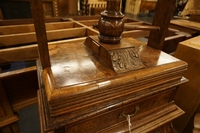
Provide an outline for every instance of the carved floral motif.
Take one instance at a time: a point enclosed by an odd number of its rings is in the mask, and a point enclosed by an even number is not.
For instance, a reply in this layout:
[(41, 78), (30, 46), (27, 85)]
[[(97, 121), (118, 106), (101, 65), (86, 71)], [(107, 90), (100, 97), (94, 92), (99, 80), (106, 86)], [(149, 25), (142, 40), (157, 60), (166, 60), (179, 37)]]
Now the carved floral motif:
[(110, 54), (114, 69), (116, 70), (114, 71), (122, 71), (133, 70), (145, 67), (142, 64), (137, 51), (133, 46), (132, 48), (128, 48), (115, 50), (109, 51), (109, 55)]

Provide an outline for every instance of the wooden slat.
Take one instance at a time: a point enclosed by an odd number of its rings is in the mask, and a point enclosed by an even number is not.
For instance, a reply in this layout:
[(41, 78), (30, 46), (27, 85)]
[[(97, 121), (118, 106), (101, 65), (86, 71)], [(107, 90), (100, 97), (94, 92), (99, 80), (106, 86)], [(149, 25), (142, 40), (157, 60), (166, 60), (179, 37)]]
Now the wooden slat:
[(100, 34), (99, 33), (99, 32), (94, 30), (93, 28), (91, 31), (91, 28), (88, 28), (87, 31), (87, 36), (96, 35)]
[[(31, 24), (33, 24), (33, 19), (32, 18), (30, 19), (12, 19), (4, 20), (0, 21), (0, 26), (16, 25)], [(55, 22), (59, 22), (63, 21), (61, 17), (57, 17), (53, 18), (45, 18), (45, 22), (48, 23)]]
[(36, 97), (32, 97), (25, 99), (25, 100), (20, 102), (14, 103), (11, 105), (14, 112), (17, 112), (24, 108), (33, 104), (37, 103), (38, 101), (37, 97), (35, 96)]
[[(12, 48), (0, 49), (0, 64), (8, 63), (18, 61), (32, 60), (36, 60), (39, 56), (38, 55), (38, 45), (36, 44), (32, 44), (34, 45), (21, 46)], [(83, 40), (84, 43), (85, 37), (81, 37), (83, 38), (79, 38), (67, 40), (63, 40), (52, 42), (47, 43), (50, 45), (55, 44), (60, 44), (72, 41), (81, 40)]]
[(149, 35), (149, 31), (137, 30), (134, 30), (130, 31), (125, 31), (122, 33), (122, 37), (130, 37), (135, 38), (148, 37)]
[[(167, 0), (169, 1), (163, 0), (158, 0), (156, 7), (156, 11), (154, 15), (154, 18), (152, 24), (153, 26), (157, 26), (161, 28), (160, 29), (159, 31), (151, 31), (149, 37), (148, 42), (148, 46), (149, 46), (156, 49), (162, 49), (163, 43), (168, 31), (168, 27), (174, 10), (175, 6), (175, 1), (177, 0)], [(163, 6), (164, 5), (166, 6)]]
[[(15, 108), (15, 110), (20, 109), (23, 107), (33, 104), (34, 100), (34, 99), (37, 95), (38, 85), (37, 75), (36, 66), (32, 66), (34, 67), (23, 68), (25, 69), (14, 70), (9, 72), (1, 73), (0, 76), (0, 80), (5, 91), (6, 95), (9, 100), (9, 101), (13, 108), (14, 106)], [(23, 95), (21, 94), (23, 91)], [(31, 99), (33, 100), (30, 100)], [(36, 103), (36, 100), (35, 101)]]
[[(139, 22), (141, 21), (137, 22), (128, 22), (124, 24), (137, 25), (144, 25), (146, 23), (143, 22)], [(148, 24), (146, 24), (146, 25), (147, 25)]]
[[(19, 25), (5, 26), (1, 26), (0, 29), (0, 35), (13, 34), (25, 33), (29, 32), (33, 32), (35, 31), (34, 26), (33, 24), (27, 24), (25, 25)], [(73, 28), (74, 26), (73, 22), (56, 22), (52, 23), (46, 23), (45, 26), (46, 24), (46, 29), (47, 31), (52, 30), (65, 29), (69, 28)]]
[(11, 62), (22, 61), (31, 60), (35, 60), (39, 57), (38, 54), (38, 49), (36, 43), (35, 45), (21, 46), (14, 48), (12, 48), (0, 49), (0, 64), (10, 63)]
[[(0, 36), (0, 47), (7, 47), (20, 45), (25, 44), (35, 43), (37, 42), (35, 32), (30, 32), (32, 33), (22, 33), (18, 34), (4, 35)], [(82, 37), (86, 35), (86, 28), (82, 27), (78, 27), (80, 28), (75, 28), (65, 29), (57, 30), (47, 31), (47, 37), (48, 41), (51, 41), (56, 40), (69, 38)]]
[(0, 127), (3, 127), (18, 121), (19, 120), (18, 116), (15, 115), (11, 117), (2, 121), (0, 121)]
[(67, 29), (57, 30), (51, 31), (47, 31), (47, 35), (48, 41), (59, 40), (59, 39), (74, 38), (82, 37), (86, 36), (86, 28), (82, 27), (78, 28), (73, 28)]
[(91, 26), (96, 23), (98, 23), (99, 20), (98, 19), (96, 20), (86, 20), (78, 21), (78, 22), (87, 26)]

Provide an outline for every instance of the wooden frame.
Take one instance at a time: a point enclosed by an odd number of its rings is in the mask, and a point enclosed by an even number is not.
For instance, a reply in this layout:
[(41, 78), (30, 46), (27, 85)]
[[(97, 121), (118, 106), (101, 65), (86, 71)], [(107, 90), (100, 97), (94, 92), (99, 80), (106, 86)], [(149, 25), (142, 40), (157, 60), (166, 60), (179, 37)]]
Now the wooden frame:
[[(1, 42), (0, 47), (1, 47), (0, 52), (0, 64), (9, 63), (9, 62), (25, 60), (34, 60), (38, 58), (38, 54), (37, 49), (35, 31), (33, 24), (22, 24), (20, 25), (13, 25), (1, 26), (0, 29), (0, 34), (1, 32), (0, 38)], [(62, 39), (67, 39), (87, 37), (89, 35), (96, 35), (98, 34), (98, 30), (92, 28), (93, 24), (98, 22), (97, 16), (92, 16), (94, 17), (79, 17), (72, 19), (67, 19), (68, 21), (61, 22), (61, 18), (60, 17), (59, 21), (56, 19), (54, 20), (59, 22), (52, 22), (46, 23), (47, 37), (49, 44), (50, 45), (58, 42), (53, 42), (55, 41), (68, 41)], [(177, 45), (179, 41), (181, 41), (187, 38), (186, 35), (182, 34), (179, 33), (179, 30), (169, 29), (167, 37), (164, 46), (163, 51), (170, 53), (175, 51)], [(127, 31), (124, 31), (122, 35), (124, 37), (142, 38), (144, 37), (148, 38), (149, 34), (149, 31), (135, 30), (131, 30)], [(132, 25), (151, 25), (148, 23), (128, 18), (125, 18), (125, 23), (128, 23)], [(172, 50), (168, 50), (170, 46), (168, 45), (174, 45)], [(164, 49), (166, 48), (167, 50)]]
[[(32, 60), (38, 58), (37, 50), (38, 52), (38, 46), (34, 43), (36, 43), (36, 39), (35, 34), (33, 28), (29, 31), (21, 31), (21, 33), (14, 32), (14, 36), (13, 34), (12, 36), (10, 32), (4, 32), (5, 35), (0, 36), (3, 43), (2, 47), (4, 47), (0, 52), (1, 56), (0, 57), (4, 57), (0, 60), (1, 63), (8, 63), (13, 61), (24, 60)], [(47, 25), (53, 25), (56, 23), (50, 24), (46, 24), (47, 31), (47, 40), (52, 42), (49, 42), (49, 45), (57, 43), (59, 43), (62, 45), (63, 42), (71, 41), (75, 41), (76, 39), (77, 38), (85, 39), (86, 36), (93, 35), (97, 35), (98, 31), (94, 29), (91, 28), (91, 24), (96, 21), (95, 20), (93, 20), (89, 24), (88, 21), (76, 21), (70, 18), (69, 22), (63, 22), (64, 24), (68, 24), (72, 27), (65, 27), (58, 30), (57, 28), (47, 28), (48, 26)], [(132, 37), (136, 38), (145, 37), (149, 37), (149, 32), (147, 31), (135, 30), (137, 31), (126, 31), (121, 35), (124, 37)], [(26, 103), (22, 103), (22, 105), (20, 99), (16, 103), (12, 104), (12, 108), (16, 111), (25, 106), (30, 104), (30, 101), (32, 101), (31, 103), (35, 101), (34, 97), (26, 97), (25, 101), (28, 101), (28, 104)], [(22, 73), (31, 74), (28, 72), (36, 72), (35, 68), (33, 67), (34, 68), (29, 68), (22, 70)], [(168, 40), (180, 38), (182, 39), (185, 35), (181, 35), (179, 36), (166, 38), (166, 40)], [(138, 24), (138, 20), (134, 23), (134, 20), (129, 19), (131, 20), (126, 22), (131, 22), (132, 24)], [(1, 75), (0, 79), (3, 80), (6, 75)], [(17, 77), (16, 70), (15, 73), (11, 73), (11, 76), (14, 77), (16, 73)], [(13, 96), (8, 98), (12, 100)], [(7, 92), (7, 96), (9, 96), (9, 92)], [(26, 27), (27, 26), (21, 25), (22, 27)], [(37, 89), (34, 86), (33, 90)], [(183, 113), (180, 109), (179, 112)], [(163, 40), (161, 40), (161, 43), (163, 43)], [(13, 46), (18, 46), (14, 48), (13, 47)], [(71, 40), (66, 40), (66, 39), (70, 39)], [(53, 41), (57, 41), (58, 42), (53, 42)], [(10, 48), (5, 48), (5, 47), (9, 47)], [(13, 28), (15, 27), (11, 27), (9, 28)], [(71, 39), (71, 38), (75, 38), (75, 39)], [(64, 41), (61, 39), (65, 39)], [(14, 42), (11, 40), (15, 40)], [(10, 54), (10, 56), (6, 55)], [(7, 81), (3, 81), (1, 82), (5, 82)], [(28, 26), (31, 27), (31, 25)], [(23, 85), (18, 85), (21, 86)]]

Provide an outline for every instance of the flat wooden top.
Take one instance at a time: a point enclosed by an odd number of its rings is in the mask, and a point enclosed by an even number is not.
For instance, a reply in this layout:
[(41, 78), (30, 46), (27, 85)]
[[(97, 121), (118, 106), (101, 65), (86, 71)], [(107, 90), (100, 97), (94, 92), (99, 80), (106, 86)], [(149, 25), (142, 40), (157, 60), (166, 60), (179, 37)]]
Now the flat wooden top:
[(180, 26), (191, 29), (200, 31), (200, 23), (192, 21), (186, 20), (178, 19), (176, 20), (172, 20), (171, 19), (170, 24), (172, 24)]
[(200, 50), (200, 36), (196, 36), (198, 37), (194, 37), (190, 39), (188, 39), (182, 42), (180, 42), (181, 45), (185, 45), (185, 46), (189, 47)]
[(135, 80), (142, 78), (144, 78), (148, 75), (153, 77), (162, 73), (168, 73), (171, 71), (175, 71), (170, 67), (175, 67), (175, 69), (180, 66), (186, 66), (185, 63), (159, 50), (156, 50), (148, 46), (143, 44), (135, 39), (131, 38), (126, 38), (126, 40), (129, 40), (130, 44), (136, 46), (138, 53), (142, 62), (145, 67), (136, 71), (131, 71), (118, 74), (106, 64), (101, 60), (88, 48), (83, 44), (85, 40), (78, 40), (78, 41), (59, 44), (49, 46), (50, 59), (51, 63), (51, 68), (44, 69), (43, 72), (44, 82), (48, 101), (54, 101), (59, 98), (71, 96), (94, 90), (97, 90), (103, 87), (110, 87), (122, 85), (131, 83)]
[[(70, 42), (65, 44), (55, 45), (51, 45), (49, 48), (51, 64), (51, 70), (53, 77), (54, 75), (55, 82), (57, 87), (62, 87), (66, 86), (77, 85), (81, 83), (85, 83), (92, 82), (102, 79), (115, 76), (117, 74), (102, 61), (89, 49), (85, 46), (84, 47), (83, 41), (78, 41), (76, 42)], [(165, 64), (166, 63), (170, 63), (176, 61), (177, 61), (177, 59), (164, 53), (159, 50), (155, 50), (149, 47), (134, 39), (130, 38), (129, 39), (130, 45), (134, 45), (139, 51), (141, 58), (141, 59), (147, 69), (149, 67), (154, 67)]]
[(46, 109), (45, 114), (50, 124), (55, 124), (58, 116), (62, 123), (62, 114), (69, 120), (77, 116), (79, 116), (95, 110), (96, 111), (105, 107), (106, 109), (112, 106), (117, 106), (119, 102), (124, 104), (123, 100), (128, 100), (136, 95), (132, 94), (149, 91), (156, 93), (162, 89), (169, 89), (167, 88), (159, 87), (166, 83), (172, 87), (181, 83), (181, 79), (184, 72), (186, 70), (187, 64), (182, 61), (159, 50), (156, 50), (132, 38), (123, 38), (137, 49), (139, 56), (144, 67), (140, 69), (127, 71), (126, 72), (118, 73), (101, 60), (97, 55), (84, 44), (84, 39), (59, 44), (51, 45), (49, 47), (51, 67), (42, 70), (40, 64), (37, 65), (38, 69), (40, 86), (45, 87), (41, 89), (44, 104)]

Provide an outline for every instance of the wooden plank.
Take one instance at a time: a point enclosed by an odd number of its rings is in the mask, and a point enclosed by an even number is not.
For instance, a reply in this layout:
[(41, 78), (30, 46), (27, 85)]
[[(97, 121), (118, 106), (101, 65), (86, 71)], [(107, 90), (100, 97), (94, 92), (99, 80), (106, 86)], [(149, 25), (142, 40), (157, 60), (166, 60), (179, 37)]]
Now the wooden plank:
[(148, 41), (148, 45), (156, 49), (162, 49), (163, 43), (168, 31), (168, 27), (174, 10), (175, 6), (175, 4), (176, 0), (167, 0), (169, 1), (163, 0), (158, 0), (155, 11), (154, 18), (152, 24), (154, 26), (159, 26), (160, 28), (160, 30), (158, 31), (150, 31), (150, 33)]
[(129, 31), (125, 31), (122, 33), (122, 37), (130, 37), (135, 38), (148, 37), (149, 35), (149, 31), (137, 30), (133, 30)]
[(21, 46), (12, 48), (0, 49), (0, 64), (3, 64), (13, 62), (19, 61), (34, 60), (38, 59), (39, 55), (38, 57), (38, 49), (36, 43), (35, 45)]
[(200, 23), (188, 20), (181, 20), (177, 19), (179, 20), (172, 20), (170, 21), (170, 25), (168, 25), (172, 28), (174, 28), (184, 32), (186, 32), (192, 35), (196, 33), (199, 33), (200, 31)]
[[(91, 29), (89, 30), (97, 33), (100, 33), (95, 29), (94, 29), (89, 26), (83, 24), (79, 22), (72, 19), (71, 20), (73, 23), (74, 21), (75, 27), (76, 27), (80, 26), (84, 27), (88, 29)], [(77, 25), (78, 25), (79, 26), (77, 26)], [(91, 26), (92, 26), (92, 25), (91, 24)]]
[[(20, 45), (24, 44), (28, 44), (35, 43), (37, 42), (35, 32), (31, 32), (29, 33), (22, 33), (18, 34), (2, 35), (0, 37), (0, 47), (8, 47)], [(56, 40), (69, 38), (80, 37), (86, 36), (86, 28), (82, 27), (78, 27), (80, 28), (75, 28), (65, 29), (57, 30), (47, 31), (47, 37), (48, 41), (51, 41)]]
[[(12, 19), (4, 20), (0, 21), (0, 26), (16, 25), (33, 24), (33, 19), (32, 18), (30, 19)], [(55, 22), (59, 22), (63, 21), (61, 17), (57, 17), (53, 18), (45, 18), (45, 22), (48, 23)]]
[(3, 127), (10, 124), (18, 121), (19, 120), (18, 116), (15, 115), (11, 117), (2, 121), (0, 121), (0, 127)]
[[(1, 26), (0, 29), (0, 35), (12, 34), (25, 33), (29, 32), (33, 32), (35, 31), (34, 26), (33, 24), (27, 24), (25, 25), (17, 25), (5, 26)], [(46, 28), (47, 31), (52, 30), (65, 29), (69, 28), (73, 28), (74, 26), (73, 22), (55, 22), (53, 23), (47, 23), (45, 24)]]
[[(0, 74), (0, 79), (1, 81), (7, 97), (8, 98), (11, 105), (17, 110), (29, 105), (30, 105), (37, 101), (33, 99), (36, 98), (37, 95), (38, 85), (37, 75), (36, 66), (32, 66), (34, 67), (30, 67), (22, 69), (12, 71), (3, 73)], [(20, 93), (23, 92), (23, 95)], [(11, 83), (13, 84), (10, 84)]]
[(87, 26), (91, 26), (96, 23), (98, 23), (99, 20), (97, 19), (95, 20), (87, 20), (77, 21), (80, 23)]
[(75, 38), (82, 37), (86, 36), (86, 29), (85, 27), (81, 27), (79, 28), (75, 28), (65, 29), (50, 31), (47, 32), (47, 35), (48, 41), (58, 40), (60, 39)]
[[(124, 24), (136, 25), (144, 25), (146, 23), (143, 22), (128, 22)], [(147, 25), (148, 24), (146, 24), (146, 25)]]
[[(18, 61), (35, 60), (38, 58), (39, 58), (38, 53), (38, 45), (36, 44), (32, 44), (34, 45), (20, 46), (12, 48), (0, 49), (0, 64), (2, 64)], [(79, 40), (83, 40), (84, 43), (85, 37), (81, 37), (83, 38), (79, 38), (67, 40), (63, 40), (52, 42), (47, 43), (50, 45), (57, 44), (61, 44), (62, 46), (62, 44), (67, 42)], [(89, 32), (88, 34), (90, 34)]]
[[(12, 19), (8, 20), (1, 20), (0, 22), (0, 26), (16, 25), (29, 24), (33, 24), (33, 19)], [(84, 20), (99, 19), (100, 17), (100, 15), (97, 15), (93, 16), (70, 16), (70, 18), (71, 18), (78, 21), (80, 20)], [(48, 23), (53, 22), (70, 21), (68, 20), (69, 18), (56, 17), (54, 17), (56, 18), (45, 18), (45, 22)]]

